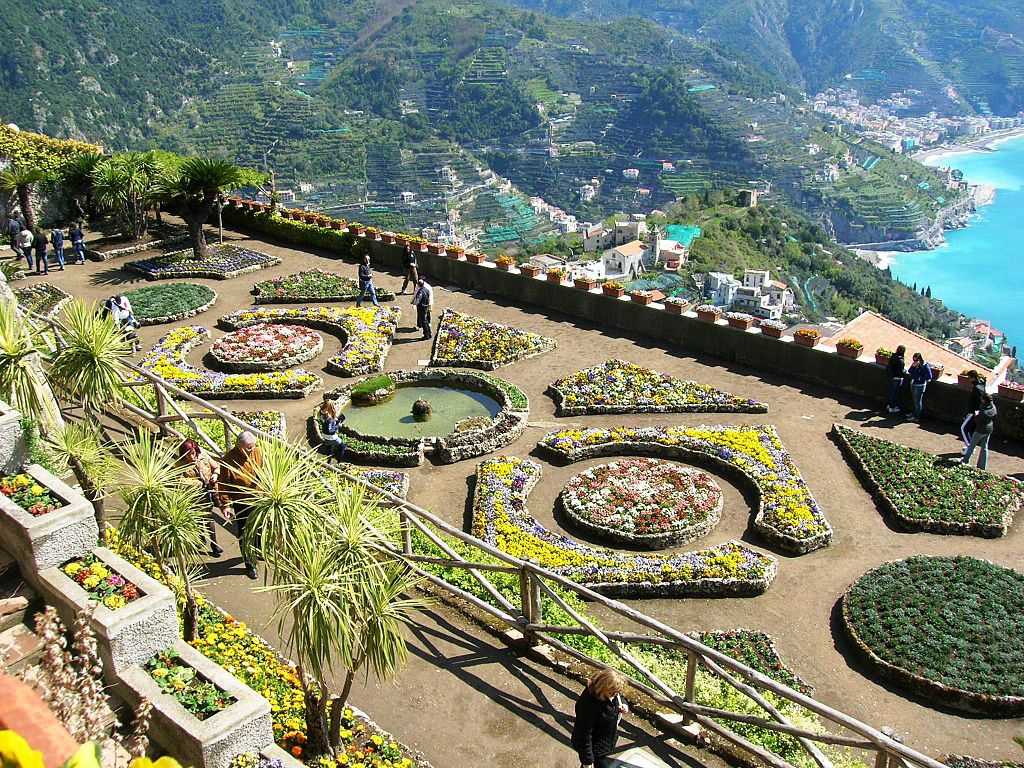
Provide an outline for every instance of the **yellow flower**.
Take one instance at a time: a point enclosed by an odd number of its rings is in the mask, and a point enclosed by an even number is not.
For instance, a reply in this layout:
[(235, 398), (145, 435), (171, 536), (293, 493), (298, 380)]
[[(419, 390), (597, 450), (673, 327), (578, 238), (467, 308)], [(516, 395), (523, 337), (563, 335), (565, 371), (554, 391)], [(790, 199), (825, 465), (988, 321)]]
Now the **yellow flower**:
[(0, 758), (3, 768), (45, 768), (41, 753), (31, 749), (25, 739), (13, 731), (0, 731)]

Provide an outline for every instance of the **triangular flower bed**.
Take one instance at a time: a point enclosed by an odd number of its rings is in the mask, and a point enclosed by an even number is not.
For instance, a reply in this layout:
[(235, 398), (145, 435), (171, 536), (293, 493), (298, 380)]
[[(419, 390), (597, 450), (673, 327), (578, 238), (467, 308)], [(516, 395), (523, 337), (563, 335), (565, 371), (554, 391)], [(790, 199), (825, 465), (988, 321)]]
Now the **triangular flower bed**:
[(551, 350), (556, 346), (555, 340), (509, 326), (495, 323), (447, 308), (441, 318), (434, 343), (431, 362), (431, 366), (469, 367), (490, 370)]
[(661, 412), (725, 412), (764, 413), (768, 411), (767, 405), (751, 399), (739, 397), (710, 386), (680, 379), (637, 364), (611, 359), (601, 365), (579, 371), (557, 380), (549, 386), (548, 392), (554, 400), (560, 416), (575, 416), (593, 414), (648, 413)]
[(833, 432), (846, 457), (878, 504), (908, 530), (947, 534), (971, 535), (993, 538), (1005, 535), (1015, 513), (1024, 501), (1024, 485), (1013, 479), (1002, 477), (912, 448), (874, 437), (835, 423)]

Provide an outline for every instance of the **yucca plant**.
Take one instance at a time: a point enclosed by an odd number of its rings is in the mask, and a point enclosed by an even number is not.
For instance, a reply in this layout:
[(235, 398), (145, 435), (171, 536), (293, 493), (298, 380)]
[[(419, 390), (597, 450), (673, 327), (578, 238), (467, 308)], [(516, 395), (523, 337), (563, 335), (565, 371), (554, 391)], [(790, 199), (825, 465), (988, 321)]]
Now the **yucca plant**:
[(91, 420), (71, 423), (65, 423), (62, 428), (46, 436), (44, 448), (51, 463), (59, 470), (71, 469), (85, 497), (89, 500), (94, 509), (101, 542), (106, 540), (105, 500), (107, 487), (114, 478), (116, 463), (111, 454), (103, 447), (103, 437), (97, 423)]
[(97, 312), (96, 304), (88, 305), (79, 300), (72, 300), (66, 305), (61, 333), (62, 341), (52, 359), (49, 370), (50, 381), (70, 398), (82, 404), (90, 417), (95, 415), (96, 408), (121, 402), (124, 390), (122, 386), (128, 371), (121, 358), (130, 353), (131, 347), (122, 330), (109, 315)]
[(16, 407), (24, 416), (37, 419), (43, 432), (48, 434), (60, 428), (62, 421), (59, 408), (42, 369), (35, 331), (18, 310), (14, 300), (0, 300), (0, 398)]
[(198, 635), (198, 604), (194, 586), (201, 576), (203, 559), (207, 541), (210, 510), (206, 497), (199, 487), (180, 482), (168, 490), (159, 509), (158, 525), (152, 531), (152, 545), (159, 551), (165, 564), (171, 568), (180, 586), (184, 600), (183, 623), (183, 633), (185, 641), (193, 641)]
[(25, 224), (29, 229), (34, 231), (37, 225), (34, 208), (32, 204), (32, 193), (35, 185), (46, 178), (46, 174), (41, 169), (24, 167), (13, 167), (0, 173), (0, 189), (16, 193), (25, 219)]
[(162, 175), (165, 171), (165, 165), (155, 152), (123, 152), (103, 159), (94, 166), (91, 177), (94, 200), (98, 207), (115, 214), (124, 237), (133, 240), (141, 239), (146, 233), (148, 223), (147, 213), (158, 199)]

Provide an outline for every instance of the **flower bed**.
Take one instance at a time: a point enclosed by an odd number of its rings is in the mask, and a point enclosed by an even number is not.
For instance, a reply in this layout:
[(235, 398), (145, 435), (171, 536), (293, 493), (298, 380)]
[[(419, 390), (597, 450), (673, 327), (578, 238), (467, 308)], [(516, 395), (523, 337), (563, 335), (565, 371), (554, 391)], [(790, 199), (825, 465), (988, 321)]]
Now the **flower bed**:
[(984, 760), (968, 756), (956, 755), (946, 755), (941, 760), (950, 768), (1024, 768), (1024, 762), (998, 761)]
[(1015, 513), (1024, 502), (1024, 485), (1014, 479), (1000, 477), (967, 465), (960, 465), (924, 452), (865, 434), (835, 423), (833, 433), (843, 452), (865, 486), (882, 508), (907, 529), (942, 534), (974, 535), (989, 538), (1004, 537)]
[(37, 479), (25, 473), (0, 477), (0, 492), (31, 516), (39, 517), (59, 508), (64, 505), (62, 501), (38, 482)]
[(302, 369), (277, 372), (239, 374), (212, 372), (196, 368), (185, 361), (186, 355), (194, 348), (210, 340), (210, 331), (200, 326), (187, 326), (172, 331), (161, 338), (142, 361), (140, 366), (192, 394), (207, 398), (302, 398), (322, 385), (322, 379)]
[(558, 416), (575, 416), (593, 414), (671, 412), (730, 412), (763, 413), (769, 411), (767, 406), (754, 400), (737, 397), (709, 386), (690, 381), (684, 381), (637, 364), (611, 359), (601, 365), (585, 369), (562, 378), (549, 385), (548, 392), (556, 403)]
[(317, 332), (300, 326), (275, 323), (261, 323), (236, 330), (216, 340), (211, 347), (211, 354), (218, 367), (224, 370), (236, 372), (279, 370), (290, 368), (313, 359), (323, 351), (323, 339)]
[(64, 304), (73, 297), (57, 286), (42, 281), (31, 285), (12, 289), (20, 309), (27, 313), (33, 313), (51, 319), (57, 315)]
[(217, 293), (209, 287), (195, 283), (175, 282), (175, 283), (152, 285), (126, 292), (125, 295), (131, 302), (135, 317), (142, 326), (147, 326), (175, 322), (201, 313), (212, 307), (217, 300)]
[(131, 245), (106, 248), (102, 247), (90, 247), (91, 243), (85, 247), (85, 253), (88, 260), (101, 262), (136, 254), (151, 250), (161, 249), (180, 245), (190, 240), (188, 233), (184, 233), (156, 239), (151, 239)]
[(549, 351), (556, 346), (555, 340), (536, 334), (468, 315), (449, 308), (442, 315), (434, 341), (431, 360), (431, 366), (470, 367), (491, 370)]
[(721, 630), (690, 633), (698, 641), (788, 686), (808, 695), (813, 694), (813, 688), (788, 668), (782, 660), (773, 638), (764, 632), (742, 628), (728, 630)]
[(473, 501), (473, 534), (514, 557), (534, 559), (543, 566), (605, 594), (635, 597), (674, 596), (745, 596), (763, 593), (775, 577), (777, 565), (775, 559), (752, 550), (735, 541), (707, 549), (667, 556), (648, 554), (628, 555), (590, 547), (547, 529), (528, 512), (525, 499), (541, 476), (541, 466), (535, 462), (514, 457), (496, 457), (478, 464)]
[(195, 669), (183, 661), (172, 647), (156, 654), (144, 664), (143, 668), (155, 682), (163, 693), (172, 696), (190, 713), (201, 721), (213, 716), (235, 702), (234, 697), (199, 675)]
[(410, 479), (407, 473), (369, 467), (361, 467), (346, 463), (338, 466), (343, 471), (403, 500), (407, 499), (410, 483)]
[(786, 550), (802, 554), (827, 545), (832, 535), (831, 527), (816, 503), (791, 458), (783, 446), (773, 426), (752, 426), (615, 428), (611, 429), (569, 429), (547, 433), (538, 446), (558, 458), (571, 462), (603, 456), (630, 454), (703, 462), (728, 471), (743, 479), (760, 497), (754, 523), (757, 531)]
[(855, 581), (842, 599), (842, 622), (855, 647), (880, 674), (921, 696), (954, 708), (994, 716), (1019, 716), (1024, 713), (1024, 575), (984, 560), (967, 557), (918, 556), (879, 566)]
[[(254, 300), (256, 304), (281, 303), (314, 303), (352, 301), (358, 298), (360, 291), (358, 280), (335, 273), (315, 268), (294, 274), (257, 283), (254, 288), (256, 296)], [(394, 292), (378, 287), (375, 292), (379, 301), (392, 301), (396, 298)]]
[(397, 307), (369, 307), (309, 307), (292, 309), (255, 307), (236, 311), (221, 318), (221, 322), (234, 330), (259, 323), (289, 323), (318, 329), (344, 337), (344, 345), (338, 353), (327, 360), (326, 367), (328, 371), (346, 377), (375, 373), (383, 370), (401, 314)]
[(653, 549), (692, 542), (707, 533), (720, 521), (723, 504), (722, 491), (708, 473), (649, 458), (638, 458), (592, 467), (574, 476), (563, 489), (559, 498), (567, 517), (581, 527), (611, 541)]
[(73, 559), (61, 567), (61, 571), (82, 588), (90, 598), (101, 603), (110, 610), (116, 610), (137, 599), (140, 593), (137, 586), (123, 577), (94, 555), (90, 554), (82, 558)]
[(179, 278), (193, 278), (228, 279), (269, 267), (281, 263), (279, 258), (234, 245), (208, 245), (209, 255), (203, 259), (197, 259), (191, 249), (174, 252), (142, 260), (130, 262), (123, 267), (131, 272), (140, 274), (148, 280)]
[(270, 435), (283, 438), (287, 437), (285, 413), (275, 410), (261, 410), (259, 411), (231, 411), (232, 415), (259, 430)]

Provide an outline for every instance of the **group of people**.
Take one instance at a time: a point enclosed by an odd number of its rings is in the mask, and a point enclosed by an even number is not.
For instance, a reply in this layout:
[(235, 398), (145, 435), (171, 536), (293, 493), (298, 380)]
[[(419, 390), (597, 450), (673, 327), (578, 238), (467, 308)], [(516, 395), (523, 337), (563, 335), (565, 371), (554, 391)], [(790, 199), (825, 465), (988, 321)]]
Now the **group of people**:
[[(997, 411), (991, 395), (987, 392), (983, 381), (976, 369), (966, 373), (972, 384), (969, 409), (962, 422), (960, 431), (965, 445), (961, 453), (960, 463), (965, 464), (969, 462), (975, 450), (979, 451), (978, 468), (987, 469), (989, 441), (993, 432)], [(900, 414), (899, 397), (904, 384), (909, 381), (913, 406), (911, 413), (907, 415), (908, 421), (918, 422), (921, 417), (925, 392), (929, 383), (935, 378), (934, 372), (920, 353), (914, 353), (909, 369), (905, 362), (906, 346), (899, 345), (889, 359), (887, 370), (890, 379), (887, 411), (892, 414)]]
[[(433, 289), (418, 272), (418, 258), (416, 252), (407, 245), (403, 261), (405, 271), (403, 284), (399, 295), (405, 295), (410, 282), (414, 287), (411, 303), (417, 310), (417, 322), (416, 327), (422, 330), (423, 339), (433, 338), (431, 313), (434, 299)], [(370, 263), (369, 254), (363, 256), (358, 268), (359, 295), (356, 302), (356, 307), (360, 307), (364, 299), (368, 298), (374, 306), (379, 306)]]
[(84, 232), (82, 220), (75, 222), (68, 229), (67, 233), (59, 226), (53, 228), (48, 234), (40, 227), (30, 230), (18, 216), (11, 216), (8, 221), (8, 231), (11, 247), (17, 257), (25, 257), (29, 271), (35, 270), (36, 274), (49, 274), (51, 247), (53, 256), (60, 270), (65, 270), (65, 244), (70, 241), (75, 257), (74, 264), (85, 264)]

